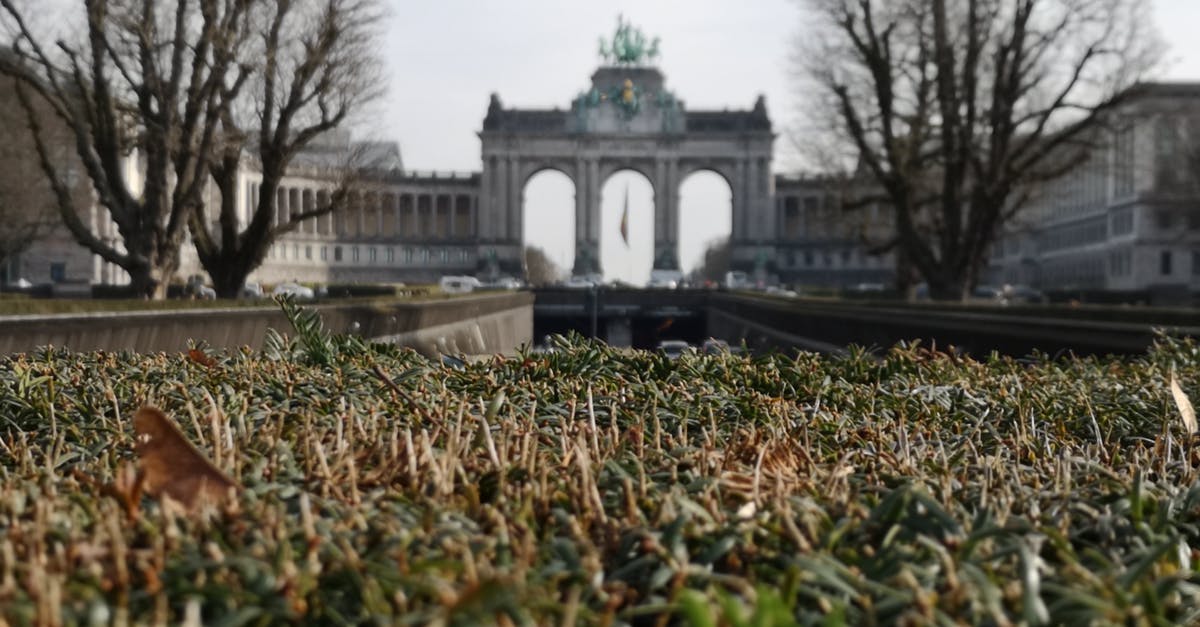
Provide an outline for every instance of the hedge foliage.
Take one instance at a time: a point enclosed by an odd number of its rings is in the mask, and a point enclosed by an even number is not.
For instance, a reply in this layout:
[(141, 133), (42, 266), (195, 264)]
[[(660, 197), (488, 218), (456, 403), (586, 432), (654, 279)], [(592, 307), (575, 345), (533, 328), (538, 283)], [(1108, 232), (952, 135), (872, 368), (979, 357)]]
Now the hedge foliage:
[[(292, 310), (297, 338), (275, 337), (264, 350), (215, 354), (211, 361), (176, 354), (72, 353), (49, 349), (0, 361), (0, 618), (11, 624), (199, 622), (206, 624), (610, 624), (773, 625), (802, 624), (1174, 624), (1200, 621), (1200, 515), (1199, 452), (1184, 431), (1166, 383), (1173, 368), (1187, 391), (1200, 388), (1200, 348), (1188, 341), (1165, 344), (1138, 360), (965, 359), (902, 345), (879, 359), (858, 351), (845, 358), (686, 355), (678, 361), (564, 338), (558, 353), (493, 359), (449, 369), (407, 351), (324, 334), (314, 317)], [(162, 407), (209, 457), (245, 487), (236, 503), (195, 518), (146, 498), (136, 519), (99, 489), (133, 460), (130, 415), (144, 403)]]

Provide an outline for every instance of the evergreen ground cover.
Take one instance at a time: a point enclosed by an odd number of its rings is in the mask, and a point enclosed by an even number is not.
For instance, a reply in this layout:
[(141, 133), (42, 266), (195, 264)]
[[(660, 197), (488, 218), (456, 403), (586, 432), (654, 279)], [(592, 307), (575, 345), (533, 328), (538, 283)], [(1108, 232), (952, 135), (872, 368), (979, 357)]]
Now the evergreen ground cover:
[[(1140, 359), (968, 359), (903, 345), (877, 358), (858, 350), (843, 358), (688, 354), (678, 360), (565, 338), (558, 353), (500, 358), (447, 369), (410, 351), (324, 334), (315, 315), (292, 309), (295, 337), (272, 336), (263, 350), (213, 354), (210, 360), (176, 354), (71, 353), (50, 349), (0, 360), (0, 619), (11, 624), (198, 622), (206, 624), (645, 624), (736, 625), (841, 624), (1181, 624), (1200, 620), (1200, 488), (1196, 473), (1200, 457), (1167, 388), (1173, 370), (1187, 392), (1200, 389), (1200, 349), (1190, 341), (1165, 341)], [(236, 501), (195, 516), (147, 497), (133, 517), (101, 488), (134, 460), (130, 415), (142, 404), (161, 407), (206, 455), (244, 487)]]

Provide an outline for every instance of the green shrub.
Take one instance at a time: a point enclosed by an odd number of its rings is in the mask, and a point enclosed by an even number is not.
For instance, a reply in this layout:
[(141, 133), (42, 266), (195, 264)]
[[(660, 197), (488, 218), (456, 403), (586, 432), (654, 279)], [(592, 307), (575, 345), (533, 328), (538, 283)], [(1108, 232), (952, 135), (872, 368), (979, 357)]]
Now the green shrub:
[[(177, 623), (196, 613), (205, 624), (253, 622), (511, 624), (650, 624), (657, 618), (690, 625), (878, 624), (915, 623), (1186, 624), (1200, 619), (1198, 452), (1182, 429), (1165, 383), (1172, 368), (1189, 392), (1200, 386), (1198, 347), (1190, 341), (1164, 344), (1139, 360), (968, 360), (903, 346), (878, 359), (860, 351), (840, 359), (686, 355), (675, 362), (653, 353), (613, 350), (574, 338), (562, 339), (560, 353), (500, 358), (447, 370), (411, 352), (326, 334), (317, 321), (292, 308), (299, 337), (276, 336), (263, 351), (220, 354), (211, 366), (183, 355), (41, 352), (0, 361), (0, 617), (10, 623), (120, 621)], [(82, 477), (108, 482), (131, 457), (130, 414), (143, 403), (164, 408), (199, 447), (245, 488), (235, 507), (190, 520), (147, 498), (136, 521)]]

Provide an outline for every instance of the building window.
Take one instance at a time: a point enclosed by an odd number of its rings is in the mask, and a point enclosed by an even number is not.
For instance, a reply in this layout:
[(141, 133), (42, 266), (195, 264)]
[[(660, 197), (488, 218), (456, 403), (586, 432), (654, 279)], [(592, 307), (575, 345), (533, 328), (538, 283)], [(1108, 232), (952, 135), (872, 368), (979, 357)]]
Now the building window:
[(444, 264), (448, 262), (449, 255), (448, 257), (449, 250), (443, 249), (439, 252), (438, 256), (440, 263)]
[(52, 262), (50, 265), (50, 278), (52, 282), (57, 283), (62, 282), (66, 280), (66, 266), (65, 262)]
[(1156, 183), (1158, 187), (1168, 190), (1178, 188), (1183, 178), (1180, 174), (1180, 163), (1187, 160), (1182, 158), (1178, 140), (1180, 131), (1173, 120), (1164, 116), (1158, 120), (1155, 127), (1156, 171)]
[(390, 247), (385, 248), (386, 262), (390, 264), (395, 262), (395, 249)]
[(804, 253), (804, 265), (807, 267), (812, 267), (814, 263), (814, 256), (812, 252), (807, 250)]
[(312, 245), (306, 245), (305, 250), (305, 259), (311, 261), (313, 257), (312, 252)]
[(1111, 221), (1112, 235), (1114, 236), (1125, 235), (1133, 232), (1133, 213), (1131, 208), (1125, 208), (1115, 211), (1112, 215)]
[(412, 264), (414, 255), (412, 248), (406, 247), (404, 250), (404, 262), (407, 264)]
[(352, 257), (351, 262), (358, 263), (360, 259), (360, 251), (358, 246), (354, 246), (351, 250)]
[(328, 246), (322, 246), (320, 250), (320, 261), (328, 261)]
[(1136, 156), (1134, 142), (1134, 130), (1132, 126), (1128, 126), (1119, 130), (1115, 133), (1114, 148), (1114, 191), (1116, 197), (1126, 197), (1134, 191)]
[(299, 259), (299, 245), (297, 244), (293, 244), (292, 255), (292, 259), (295, 260)]
[(334, 246), (334, 262), (338, 262), (342, 261), (342, 246)]
[(1164, 276), (1169, 276), (1172, 272), (1172, 254), (1170, 250), (1161, 251), (1160, 262), (1160, 274)]

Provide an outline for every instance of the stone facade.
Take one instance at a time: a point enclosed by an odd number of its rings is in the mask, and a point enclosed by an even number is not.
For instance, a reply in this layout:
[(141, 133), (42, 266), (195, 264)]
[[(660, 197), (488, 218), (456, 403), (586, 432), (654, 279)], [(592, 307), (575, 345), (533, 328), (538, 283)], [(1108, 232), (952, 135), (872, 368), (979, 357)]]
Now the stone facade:
[[(505, 109), (493, 94), (480, 132), (483, 166), (481, 172), (460, 174), (421, 173), (404, 169), (395, 144), (357, 145), (337, 135), (298, 155), (276, 198), (277, 222), (326, 202), (340, 177), (339, 155), (368, 148), (384, 153), (383, 163), (359, 171), (359, 183), (347, 208), (311, 221), (279, 239), (250, 280), (266, 283), (294, 280), (309, 282), (430, 282), (445, 274), (522, 275), (524, 187), (532, 176), (550, 168), (568, 175), (576, 187), (576, 273), (599, 272), (600, 190), (607, 178), (621, 170), (638, 171), (653, 184), (655, 205), (654, 268), (678, 269), (679, 187), (691, 173), (713, 171), (728, 183), (732, 199), (732, 259), (736, 268), (774, 271), (779, 220), (773, 197), (772, 153), (774, 132), (761, 96), (751, 109), (734, 111), (691, 111), (666, 88), (662, 73), (654, 67), (613, 66), (598, 68), (588, 89), (578, 95), (567, 109), (535, 110)], [(94, 261), (81, 248), (66, 245), (55, 250), (80, 274), (72, 279), (115, 284), (126, 282), (119, 269)], [(242, 171), (238, 203), (242, 224), (258, 199), (259, 176), (250, 160)], [(185, 243), (179, 277), (203, 274), (192, 248)], [(107, 234), (103, 210), (91, 209), (99, 232)]]
[(591, 87), (577, 96), (569, 109), (535, 110), (504, 109), (497, 94), (492, 96), (482, 130), (483, 171), (480, 198), (480, 258), (494, 256), (503, 270), (514, 272), (520, 270), (523, 204), (522, 193), (529, 178), (546, 169), (558, 170), (572, 180), (576, 188), (574, 274), (599, 273), (600, 191), (607, 178), (621, 170), (633, 170), (645, 176), (655, 190), (654, 268), (678, 269), (679, 187), (687, 176), (700, 170), (720, 174), (732, 190), (733, 256), (736, 265), (749, 266), (764, 254), (774, 259), (771, 161), (774, 136), (763, 98), (759, 98), (753, 109), (740, 111), (691, 111), (666, 88), (662, 73), (652, 67), (602, 67), (593, 74)]
[(890, 253), (875, 252), (871, 247), (887, 241), (893, 230), (893, 215), (883, 203), (874, 203), (843, 211), (836, 182), (827, 178), (778, 175), (775, 179), (776, 254), (772, 271), (782, 283), (799, 286), (835, 288), (867, 284), (890, 285), (894, 279), (894, 256)]
[(1110, 292), (1165, 302), (1200, 291), (1200, 126), (1200, 83), (1149, 83), (1133, 87), (1125, 102), (1111, 113), (1087, 161), (1067, 175), (1039, 189), (1030, 204), (1007, 228), (994, 246), (987, 279), (997, 283), (1026, 284), (1049, 291)]

